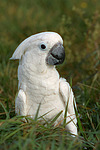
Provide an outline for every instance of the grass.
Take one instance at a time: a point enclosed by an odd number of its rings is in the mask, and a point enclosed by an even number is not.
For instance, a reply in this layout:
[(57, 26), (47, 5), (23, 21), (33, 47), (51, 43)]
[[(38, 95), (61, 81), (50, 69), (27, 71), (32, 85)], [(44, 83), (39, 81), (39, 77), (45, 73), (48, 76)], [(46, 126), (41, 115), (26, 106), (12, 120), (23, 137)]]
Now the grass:
[[(35, 149), (46, 150), (65, 149), (69, 150), (76, 149), (76, 150), (80, 149), (99, 150), (100, 148), (100, 71), (99, 73), (100, 67), (100, 0), (89, 0), (85, 1), (73, 0), (56, 0), (52, 1), (46, 0), (36, 0), (32, 1), (22, 0), (9, 0), (1, 0), (0, 3), (0, 70), (0, 150), (13, 149)], [(44, 126), (37, 118), (31, 122), (26, 123), (21, 121), (22, 117), (16, 116), (15, 113), (14, 99), (17, 92), (17, 72), (18, 62), (11, 62), (9, 59), (17, 46), (26, 38), (31, 35), (42, 31), (54, 31), (59, 33), (63, 37), (64, 41), (64, 45), (66, 52), (66, 60), (64, 64), (57, 67), (62, 77), (66, 78), (68, 82), (72, 85), (76, 100), (77, 104), (78, 111), (77, 115), (78, 121), (78, 125), (79, 137), (74, 138), (67, 134), (64, 126), (59, 126), (53, 127), (52, 125), (60, 114), (60, 113), (49, 123), (46, 122)]]

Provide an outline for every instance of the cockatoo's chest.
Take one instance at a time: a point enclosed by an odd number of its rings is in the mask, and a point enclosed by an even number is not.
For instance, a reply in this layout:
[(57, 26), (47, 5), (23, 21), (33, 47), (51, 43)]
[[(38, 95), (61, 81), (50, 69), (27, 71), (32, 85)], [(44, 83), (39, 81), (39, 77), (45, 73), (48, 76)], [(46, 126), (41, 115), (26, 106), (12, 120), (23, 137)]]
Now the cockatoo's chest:
[(39, 102), (43, 103), (47, 102), (49, 99), (50, 98), (56, 96), (54, 95), (58, 95), (59, 89), (59, 80), (56, 79), (55, 81), (52, 81), (51, 77), (50, 79), (38, 78), (34, 78), (34, 79), (27, 83), (26, 81), (26, 93), (30, 100), (31, 100), (37, 103), (41, 103)]
[(39, 116), (40, 116), (50, 111), (50, 113), (45, 117), (50, 118), (58, 113), (62, 110), (64, 110), (64, 106), (62, 100), (61, 100), (62, 98), (59, 91), (59, 75), (57, 71), (55, 70), (48, 71), (47, 73), (39, 74), (34, 74), (30, 71), (29, 73), (25, 68), (23, 71), (23, 68), (19, 68), (19, 73), (18, 77), (19, 81), (19, 88), (23, 89), (24, 93), (25, 91), (26, 96), (27, 114), (33, 116), (33, 119), (36, 113), (39, 106), (39, 104), (41, 104), (39, 112)]
[(53, 99), (54, 100), (56, 96), (60, 95), (59, 94), (59, 75), (57, 71), (55, 69), (54, 71), (41, 74), (34, 74), (30, 71), (29, 73), (24, 67), (24, 70), (21, 66), (19, 69), (19, 88), (22, 88), (26, 94), (27, 98), (27, 102), (31, 104), (32, 103), (44, 103)]

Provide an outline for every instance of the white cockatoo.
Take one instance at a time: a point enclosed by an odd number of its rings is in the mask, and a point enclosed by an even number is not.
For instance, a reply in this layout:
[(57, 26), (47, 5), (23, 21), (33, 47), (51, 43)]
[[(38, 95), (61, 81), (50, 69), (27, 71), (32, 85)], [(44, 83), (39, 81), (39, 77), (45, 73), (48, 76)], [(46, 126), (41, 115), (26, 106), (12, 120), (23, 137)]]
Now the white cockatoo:
[(77, 119), (75, 113), (75, 109), (76, 105), (73, 93), (71, 88), (68, 82), (67, 83), (65, 79), (59, 77), (59, 74), (56, 69), (55, 66), (59, 64), (63, 63), (65, 57), (65, 53), (63, 45), (63, 41), (61, 37), (58, 33), (52, 32), (43, 32), (31, 36), (23, 41), (17, 48), (11, 58), (12, 59), (19, 59), (18, 74), (18, 79), (19, 83), (18, 88), (18, 94), (15, 101), (15, 110), (18, 115), (27, 116), (29, 116), (34, 119), (35, 116), (40, 103), (40, 108), (39, 110), (38, 117), (43, 116), (45, 120), (49, 120), (53, 118), (61, 111), (63, 111), (59, 117), (57, 119), (55, 125), (59, 122), (63, 122), (64, 120), (64, 116), (66, 108), (66, 104), (67, 105), (66, 126), (67, 130), (69, 130), (72, 134), (77, 135)]

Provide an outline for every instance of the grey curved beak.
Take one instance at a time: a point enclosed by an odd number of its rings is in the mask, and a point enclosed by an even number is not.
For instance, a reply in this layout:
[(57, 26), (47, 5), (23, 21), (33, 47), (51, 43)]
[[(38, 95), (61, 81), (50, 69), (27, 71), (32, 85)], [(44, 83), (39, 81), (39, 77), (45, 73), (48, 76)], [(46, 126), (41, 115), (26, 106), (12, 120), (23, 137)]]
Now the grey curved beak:
[(58, 65), (63, 63), (65, 58), (65, 51), (63, 45), (60, 43), (58, 43), (54, 45), (49, 52), (46, 59), (47, 64), (52, 65)]

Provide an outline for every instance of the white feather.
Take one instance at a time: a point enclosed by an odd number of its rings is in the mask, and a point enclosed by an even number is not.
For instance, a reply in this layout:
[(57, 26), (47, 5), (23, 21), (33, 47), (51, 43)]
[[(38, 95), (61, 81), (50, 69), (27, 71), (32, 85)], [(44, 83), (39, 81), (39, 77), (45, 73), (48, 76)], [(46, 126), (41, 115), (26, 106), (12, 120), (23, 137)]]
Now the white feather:
[[(21, 113), (19, 114), (26, 116), (28, 115), (34, 119), (36, 113), (39, 105), (41, 103), (40, 109), (39, 112), (39, 116), (43, 116), (46, 112), (48, 114), (44, 116), (46, 118), (45, 119), (49, 120), (55, 116), (62, 110), (63, 112), (56, 122), (58, 122), (64, 119), (64, 115), (65, 108), (68, 100), (69, 98), (68, 110), (68, 114), (67, 121), (68, 122), (72, 119), (73, 121), (66, 126), (73, 134), (77, 135), (77, 129), (76, 125), (77, 121), (75, 114), (74, 106), (73, 104), (74, 98), (73, 93), (68, 83), (63, 79), (59, 79), (59, 74), (55, 68), (55, 66), (51, 66), (46, 64), (46, 58), (50, 50), (55, 44), (59, 42), (63, 44), (63, 41), (60, 35), (54, 32), (42, 32), (44, 33), (37, 34), (30, 37), (23, 41), (18, 47), (11, 58), (12, 59), (20, 59), (20, 61), (18, 69), (19, 91), (18, 96), (17, 95), (15, 106), (17, 114)], [(40, 48), (40, 44), (45, 42), (46, 46), (46, 50), (44, 51), (43, 52)]]

